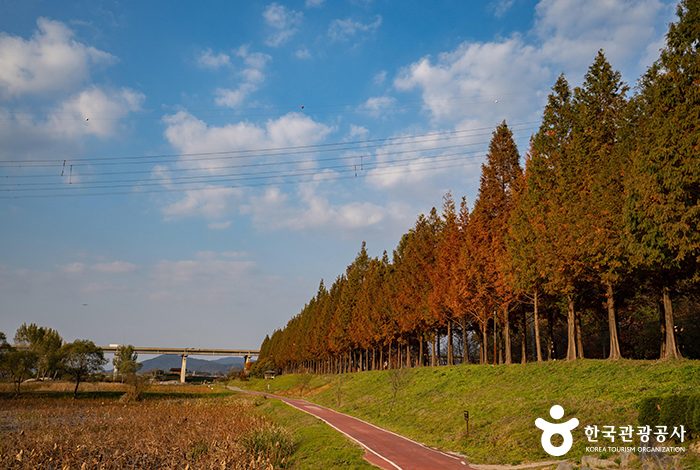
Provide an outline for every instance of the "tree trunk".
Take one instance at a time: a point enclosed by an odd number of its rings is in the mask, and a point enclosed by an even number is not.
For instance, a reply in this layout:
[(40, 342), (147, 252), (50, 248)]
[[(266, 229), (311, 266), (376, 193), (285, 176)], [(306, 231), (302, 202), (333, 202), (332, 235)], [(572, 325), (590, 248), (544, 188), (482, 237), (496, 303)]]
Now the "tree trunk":
[(434, 338), (433, 336), (433, 340), (431, 343), (431, 367), (435, 367), (436, 365), (436, 341), (435, 343)]
[(510, 329), (509, 312), (508, 304), (504, 308), (504, 331), (503, 329), (505, 352), (505, 364), (512, 364), (512, 349)]
[(576, 347), (575, 322), (575, 318), (574, 299), (572, 294), (568, 294), (567, 297), (568, 302), (567, 305), (567, 344), (568, 342), (567, 351), (567, 361), (572, 361), (576, 359)]
[(498, 351), (498, 363), (499, 365), (504, 363), (503, 356), (503, 348), (504, 342), (503, 333), (503, 329), (499, 332), (498, 337), (498, 346), (499, 344)]
[(437, 350), (436, 365), (440, 367), (440, 359), (441, 355), (440, 346), (440, 334), (439, 329), (437, 329), (435, 335), (435, 341)]
[(494, 316), (493, 323), (494, 331), (493, 350), (494, 348), (493, 355), (493, 363), (494, 365), (498, 364), (498, 351), (497, 330), (497, 324), (495, 314)]
[(448, 339), (447, 348), (448, 346), (447, 355), (447, 364), (451, 366), (454, 365), (454, 354), (453, 350), (452, 331), (452, 327), (453, 323), (452, 320), (448, 320), (447, 325), (447, 333)]
[(393, 341), (390, 341), (389, 345), (388, 356), (388, 369), (392, 369), (392, 347)]
[(582, 340), (581, 315), (580, 311), (576, 310), (575, 317), (576, 329), (577, 351), (577, 359), (584, 359), (584, 352)]
[(540, 335), (539, 328), (539, 322), (538, 305), (539, 299), (538, 290), (535, 290), (534, 293), (534, 318), (533, 318), (535, 334), (536, 354), (536, 359), (538, 362), (542, 362), (541, 345)]
[(419, 333), (419, 347), (418, 362), (418, 366), (421, 367), (424, 365), (424, 335), (421, 333)]
[(76, 379), (76, 386), (75, 386), (73, 398), (75, 399), (77, 396), (78, 389), (80, 381), (80, 377), (78, 376)]
[(488, 351), (487, 346), (488, 348), (487, 341), (488, 339), (487, 334), (487, 324), (485, 321), (482, 327), (482, 333), (481, 358), (481, 364), (488, 364)]
[(553, 359), (557, 359), (558, 355), (556, 344), (554, 341), (554, 336), (553, 332), (554, 324), (554, 315), (552, 310), (548, 309), (547, 315), (548, 319), (548, 328), (547, 332), (548, 336), (547, 345), (547, 361), (551, 361)]
[(468, 345), (467, 322), (466, 315), (463, 321), (462, 331), (463, 339), (463, 355), (462, 364), (469, 364), (469, 350)]
[(682, 359), (682, 357), (675, 341), (675, 328), (669, 287), (665, 284), (662, 291), (663, 304), (665, 320), (664, 324), (665, 330), (665, 353), (662, 359)]
[(613, 360), (617, 360), (621, 359), (621, 354), (620, 350), (616, 314), (614, 304), (613, 288), (612, 283), (608, 282), (607, 285), (607, 291), (606, 295), (607, 299), (607, 305), (610, 341), (610, 353), (608, 359)]
[(526, 312), (521, 308), (522, 318), (522, 324), (521, 328), (522, 332), (521, 351), (521, 364), (527, 363), (527, 323)]
[(406, 354), (406, 364), (407, 368), (411, 368), (412, 366), (410, 352), (410, 337), (411, 336), (407, 337)]

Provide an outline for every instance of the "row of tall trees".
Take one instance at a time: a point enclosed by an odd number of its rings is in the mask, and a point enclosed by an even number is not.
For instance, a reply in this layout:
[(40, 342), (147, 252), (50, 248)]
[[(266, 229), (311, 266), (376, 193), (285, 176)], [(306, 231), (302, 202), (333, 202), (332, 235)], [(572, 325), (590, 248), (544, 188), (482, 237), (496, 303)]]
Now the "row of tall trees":
[[(478, 353), (478, 362), (513, 363), (515, 336), (520, 340), (520, 360), (525, 362), (532, 347), (532, 361), (557, 358), (555, 331), (559, 317), (565, 325), (566, 360), (584, 358), (584, 347), (594, 336), (608, 340), (604, 348), (610, 360), (622, 357), (620, 322), (631, 328), (650, 299), (659, 306), (660, 318), (656, 327), (660, 356), (667, 359), (681, 357), (674, 320), (674, 292), (693, 292), (700, 275), (700, 127), (700, 0), (683, 0), (678, 7), (678, 22), (670, 25), (662, 55), (642, 77), (634, 96), (600, 51), (585, 76), (582, 85), (572, 90), (563, 74), (558, 78), (549, 96), (538, 132), (532, 137), (524, 168), (511, 132), (505, 121), (495, 129), (482, 172), (478, 194), (470, 211), (464, 197), (459, 207), (448, 193), (440, 215), (434, 208), (427, 216), (421, 215), (412, 229), (402, 237), (392, 257), (370, 258), (364, 244), (356, 258), (328, 289), (322, 281), (315, 297), (286, 326), (263, 341), (258, 368), (307, 369), (326, 372), (420, 365), (469, 361), (470, 349)], [(586, 329), (600, 312), (606, 331)], [(698, 321), (697, 300), (690, 296), (690, 313)], [(445, 355), (438, 351), (444, 343)]]

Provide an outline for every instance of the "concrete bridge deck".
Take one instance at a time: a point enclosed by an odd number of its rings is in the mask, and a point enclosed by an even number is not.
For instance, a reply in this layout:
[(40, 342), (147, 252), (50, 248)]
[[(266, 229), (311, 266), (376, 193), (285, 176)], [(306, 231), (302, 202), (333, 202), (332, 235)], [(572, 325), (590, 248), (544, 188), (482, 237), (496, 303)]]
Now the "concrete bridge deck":
[[(182, 364), (180, 378), (181, 383), (185, 383), (186, 365), (186, 360), (189, 355), (233, 356), (242, 356), (247, 364), (252, 356), (259, 356), (260, 350), (244, 349), (229, 349), (207, 348), (171, 348), (149, 347), (140, 347), (132, 346), (133, 350), (138, 354), (165, 355), (169, 354), (182, 356)], [(112, 345), (99, 347), (104, 353), (116, 354), (122, 345), (110, 344)], [(14, 345), (14, 347), (21, 350), (28, 349), (28, 345)]]

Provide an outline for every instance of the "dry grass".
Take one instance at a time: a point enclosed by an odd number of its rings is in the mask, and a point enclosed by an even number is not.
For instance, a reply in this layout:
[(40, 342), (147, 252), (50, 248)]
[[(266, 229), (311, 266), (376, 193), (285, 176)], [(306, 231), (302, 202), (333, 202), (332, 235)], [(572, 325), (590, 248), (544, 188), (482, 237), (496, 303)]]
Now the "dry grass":
[[(56, 381), (50, 381), (42, 382), (28, 382), (21, 384), (20, 393), (31, 392), (73, 392), (75, 388), (75, 383)], [(112, 391), (122, 391), (126, 392), (128, 389), (128, 385), (120, 383), (92, 382), (81, 382), (79, 386), (79, 392)], [(0, 383), (0, 392), (8, 392), (15, 393), (14, 384), (6, 383)]]
[[(49, 381), (44, 382), (29, 382), (21, 384), (21, 393), (30, 392), (73, 392), (75, 387), (75, 382)], [(199, 393), (209, 393), (212, 391), (207, 385), (183, 385), (178, 382), (174, 382), (169, 384), (148, 385), (145, 391), (149, 392), (164, 393), (178, 392)], [(79, 386), (79, 392), (127, 392), (130, 388), (129, 384), (117, 382), (81, 382)], [(10, 383), (0, 383), (0, 392), (15, 393), (14, 385)]]
[[(125, 404), (115, 399), (108, 400), (92, 399), (74, 400), (23, 398), (2, 401), (0, 416), (0, 468), (15, 469), (152, 469), (262, 469), (283, 468), (294, 447), (291, 437), (254, 412), (254, 404), (247, 398), (227, 397), (214, 399), (199, 398), (193, 399), (150, 400), (145, 402)], [(270, 433), (269, 444), (273, 449), (250, 445), (252, 435), (260, 441), (268, 429)]]

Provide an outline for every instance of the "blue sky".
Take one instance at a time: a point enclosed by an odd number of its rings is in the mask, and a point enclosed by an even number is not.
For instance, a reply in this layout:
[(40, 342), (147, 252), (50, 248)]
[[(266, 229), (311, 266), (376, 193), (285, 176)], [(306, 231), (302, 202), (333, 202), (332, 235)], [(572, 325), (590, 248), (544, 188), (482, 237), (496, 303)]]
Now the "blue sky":
[(50, 2), (5, 0), (0, 6), (0, 249), (0, 329), (10, 337), (24, 321), (57, 329), (66, 340), (89, 338), (99, 344), (126, 343), (140, 346), (257, 348), (265, 335), (282, 326), (315, 294), (321, 277), (329, 285), (355, 257), (364, 239), (372, 256), (390, 252), (419, 215), (441, 205), (446, 190), (473, 203), (491, 130), (505, 119), (513, 130), (522, 155), (539, 122), (542, 106), (557, 76), (563, 72), (577, 86), (600, 48), (630, 86), (657, 57), (676, 4), (657, 0), (543, 0), (539, 2), (518, 0), (419, 2), (412, 1), (182, 2)]

